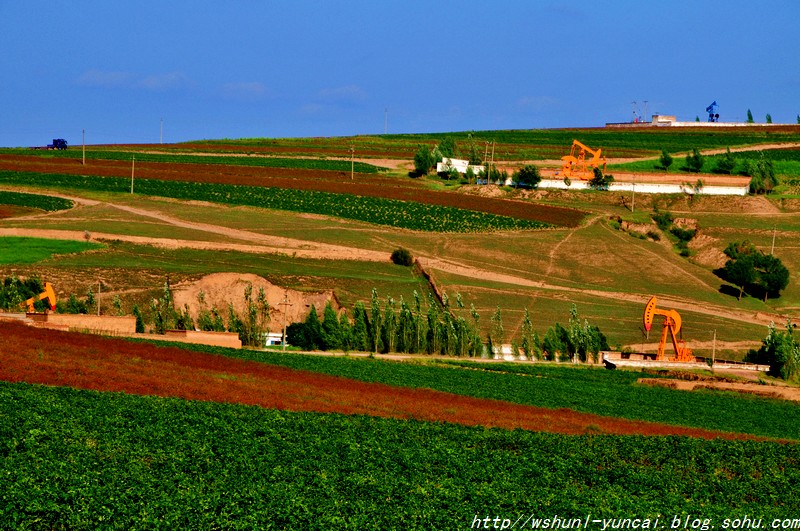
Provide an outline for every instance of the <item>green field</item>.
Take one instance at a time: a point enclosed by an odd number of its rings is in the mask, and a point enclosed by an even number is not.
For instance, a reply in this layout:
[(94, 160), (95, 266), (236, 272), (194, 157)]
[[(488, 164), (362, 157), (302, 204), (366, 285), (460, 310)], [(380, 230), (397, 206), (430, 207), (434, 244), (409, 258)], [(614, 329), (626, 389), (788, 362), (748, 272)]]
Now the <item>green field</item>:
[[(550, 227), (547, 223), (451, 207), (377, 197), (357, 196), (347, 194), (271, 187), (249, 186), (157, 180), (153, 179), (138, 179), (135, 184), (135, 193), (190, 201), (206, 201), (225, 204), (254, 206), (296, 212), (328, 215), (405, 229), (434, 232), (478, 232), (539, 229)], [(25, 172), (0, 171), (0, 183), (31, 185), (37, 183), (64, 189), (122, 193), (130, 189), (131, 180), (126, 178), (40, 174)]]
[(800, 499), (793, 485), (800, 481), (798, 445), (792, 444), (692, 440), (678, 437), (567, 436), (349, 416), (272, 411), (261, 408), (1, 383), (2, 408), (0, 473), (3, 477), (2, 525), (16, 529), (213, 529), (469, 529), (476, 517), (496, 516), (514, 521), (521, 515), (614, 518), (628, 517), (655, 518), (659, 515), (701, 515), (716, 522), (746, 515), (770, 520), (797, 517)]
[(610, 371), (602, 367), (573, 366), (569, 364), (547, 363), (514, 364), (508, 363), (481, 363), (469, 360), (439, 359), (398, 362), (375, 359), (287, 354), (275, 352), (252, 352), (201, 346), (189, 346), (184, 348), (247, 359), (369, 382), (377, 382), (401, 387), (428, 388), (455, 394), (555, 409), (562, 407), (578, 411), (606, 416), (756, 435), (770, 438), (800, 440), (800, 407), (787, 401), (716, 391), (686, 393), (670, 389), (640, 385), (635, 382), (644, 375), (640, 372), (620, 370)]
[(59, 260), (63, 259), (60, 255), (69, 255), (86, 251), (99, 249), (105, 246), (96, 243), (62, 240), (34, 238), (6, 236), (0, 238), (0, 265), (21, 264), (32, 264), (50, 259), (55, 255), (59, 255)]

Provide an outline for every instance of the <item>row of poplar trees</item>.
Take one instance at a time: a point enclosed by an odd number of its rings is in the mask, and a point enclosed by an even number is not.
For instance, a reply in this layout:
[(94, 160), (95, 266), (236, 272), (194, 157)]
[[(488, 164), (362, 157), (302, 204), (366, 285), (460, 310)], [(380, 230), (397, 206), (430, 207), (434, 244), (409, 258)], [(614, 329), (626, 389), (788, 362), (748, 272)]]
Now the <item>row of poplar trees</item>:
[[(382, 304), (374, 288), (369, 308), (360, 301), (355, 304), (351, 318), (345, 310), (339, 315), (328, 301), (320, 321), (316, 308), (312, 305), (305, 322), (291, 324), (287, 330), (288, 343), (306, 350), (328, 350), (361, 351), (375, 353), (420, 353), (466, 357), (493, 356), (500, 353), (500, 346), (507, 341), (499, 306), (494, 312), (485, 337), (481, 332), (480, 317), (473, 304), (467, 311), (460, 295), (456, 294), (454, 304), (446, 294), (442, 294), (441, 305), (430, 296), (425, 310), (420, 296), (415, 290), (411, 303), (387, 297)], [(531, 360), (538, 359), (581, 361), (596, 360), (600, 350), (608, 349), (606, 338), (599, 330), (578, 317), (577, 310), (573, 304), (568, 328), (557, 324), (549, 329), (542, 340), (535, 331), (526, 308), (519, 338), (510, 339), (512, 354)]]

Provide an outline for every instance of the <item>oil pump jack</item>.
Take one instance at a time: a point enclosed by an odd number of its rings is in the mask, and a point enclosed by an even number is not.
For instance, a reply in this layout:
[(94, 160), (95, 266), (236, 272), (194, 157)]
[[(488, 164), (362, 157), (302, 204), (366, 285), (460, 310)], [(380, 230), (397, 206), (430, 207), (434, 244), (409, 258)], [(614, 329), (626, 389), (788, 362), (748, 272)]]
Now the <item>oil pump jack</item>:
[(644, 323), (645, 329), (649, 332), (653, 323), (654, 317), (658, 315), (663, 317), (663, 327), (657, 355), (656, 361), (665, 361), (665, 357), (664, 353), (668, 334), (671, 338), (676, 355), (674, 358), (670, 358), (669, 361), (686, 362), (694, 362), (695, 358), (683, 339), (678, 339), (682, 323), (681, 318), (677, 311), (673, 310), (664, 310), (656, 307), (657, 300), (654, 295), (648, 302), (645, 308), (644, 315)]
[(708, 122), (719, 122), (719, 114), (716, 112), (718, 105), (716, 101), (715, 101), (706, 108), (706, 112), (708, 113)]
[(56, 296), (52, 285), (48, 281), (44, 285), (44, 291), (40, 294), (25, 301), (21, 306), (27, 306), (27, 313), (34, 313), (35, 311), (34, 305), (36, 301), (43, 300), (47, 300), (52, 311), (56, 311)]

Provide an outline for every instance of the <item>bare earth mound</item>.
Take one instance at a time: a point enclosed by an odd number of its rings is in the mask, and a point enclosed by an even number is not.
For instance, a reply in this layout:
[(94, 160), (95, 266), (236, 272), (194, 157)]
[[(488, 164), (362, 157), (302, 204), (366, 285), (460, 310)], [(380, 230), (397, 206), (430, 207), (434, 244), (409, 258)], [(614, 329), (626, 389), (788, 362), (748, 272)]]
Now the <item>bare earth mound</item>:
[[(285, 314), (287, 324), (304, 320), (312, 304), (320, 315), (328, 300), (338, 312), (339, 306), (332, 291), (316, 292), (307, 293), (283, 288), (274, 285), (262, 277), (252, 274), (224, 273), (214, 273), (206, 276), (193, 284), (175, 286), (174, 295), (175, 307), (180, 309), (187, 305), (192, 318), (196, 320), (199, 310), (215, 307), (222, 316), (226, 315), (229, 303), (241, 315), (244, 311), (245, 300), (244, 296), (247, 285), (252, 286), (252, 301), (257, 301), (259, 289), (263, 289), (270, 309), (269, 330), (276, 333), (282, 330)], [(199, 303), (199, 296), (202, 291), (204, 304)]]
[(4, 340), (0, 346), (3, 363), (0, 367), (0, 380), (189, 399), (244, 404), (295, 411), (370, 415), (391, 418), (410, 419), (571, 434), (594, 433), (660, 435), (681, 435), (706, 438), (759, 439), (752, 436), (599, 416), (562, 409), (556, 410), (467, 397), (426, 389), (412, 389), (359, 381), (231, 358), (90, 335), (32, 328), (20, 323), (0, 320), (0, 333)]

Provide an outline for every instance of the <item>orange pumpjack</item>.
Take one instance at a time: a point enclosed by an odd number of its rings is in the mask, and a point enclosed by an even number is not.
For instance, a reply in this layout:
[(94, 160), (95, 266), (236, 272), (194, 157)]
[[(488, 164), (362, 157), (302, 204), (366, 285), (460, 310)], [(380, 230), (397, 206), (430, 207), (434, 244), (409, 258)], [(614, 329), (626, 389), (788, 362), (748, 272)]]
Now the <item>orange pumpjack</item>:
[(56, 311), (56, 296), (52, 286), (48, 281), (44, 285), (44, 291), (40, 294), (27, 300), (24, 304), (27, 305), (27, 313), (34, 313), (35, 309), (34, 305), (37, 300), (47, 300), (52, 311)]
[(644, 324), (645, 328), (649, 333), (655, 315), (659, 315), (664, 317), (662, 333), (657, 355), (656, 361), (665, 361), (664, 353), (666, 345), (667, 335), (670, 334), (676, 356), (668, 361), (687, 362), (694, 362), (695, 358), (691, 350), (686, 345), (684, 340), (677, 337), (681, 329), (681, 316), (674, 310), (663, 310), (656, 308), (656, 298), (654, 295), (649, 301), (646, 306), (644, 314)]

